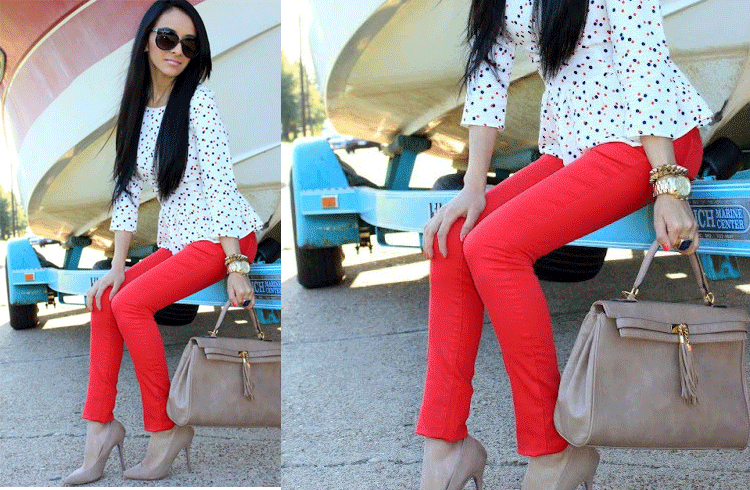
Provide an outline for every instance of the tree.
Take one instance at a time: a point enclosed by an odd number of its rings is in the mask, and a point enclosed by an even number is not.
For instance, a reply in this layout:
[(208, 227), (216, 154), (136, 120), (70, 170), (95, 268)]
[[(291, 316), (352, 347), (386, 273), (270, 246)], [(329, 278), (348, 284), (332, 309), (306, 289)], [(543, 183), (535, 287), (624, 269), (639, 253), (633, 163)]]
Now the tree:
[[(307, 75), (305, 69), (301, 70), (299, 61), (290, 64), (282, 51), (281, 58), (281, 106), (282, 140), (290, 141), (298, 137), (300, 133), (309, 135), (320, 132), (326, 116), (322, 99), (316, 86)], [(303, 129), (303, 122), (301, 116), (301, 95), (300, 72), (303, 71), (305, 91), (305, 126)]]

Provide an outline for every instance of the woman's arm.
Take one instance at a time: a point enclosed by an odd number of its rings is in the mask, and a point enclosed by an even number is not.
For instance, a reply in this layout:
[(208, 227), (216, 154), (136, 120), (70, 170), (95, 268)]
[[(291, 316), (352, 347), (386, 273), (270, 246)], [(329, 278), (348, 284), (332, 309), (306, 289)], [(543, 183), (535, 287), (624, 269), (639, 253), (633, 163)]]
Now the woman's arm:
[(498, 128), (481, 126), (469, 126), (469, 157), (468, 168), (464, 178), (464, 187), (454, 199), (439, 209), (437, 213), (429, 220), (424, 229), (423, 240), (423, 254), (430, 260), (433, 256), (433, 241), (437, 234), (439, 251), (443, 257), (447, 257), (447, 235), (451, 227), (456, 220), (462, 217), (466, 218), (459, 235), (462, 241), (471, 230), (485, 206), (485, 191), (488, 172)]
[[(687, 201), (681, 200), (670, 194), (661, 194), (656, 197), (654, 208), (654, 226), (657, 239), (665, 251), (673, 247), (680, 252), (688, 254), (694, 253), (698, 246), (697, 224), (694, 216)], [(665, 137), (651, 136), (641, 136), (641, 143), (653, 169), (664, 165), (677, 164), (674, 152), (673, 140)], [(689, 239), (693, 242), (691, 246), (683, 251), (678, 250), (679, 244), (684, 239)]]
[(114, 230), (115, 239), (114, 242), (114, 254), (112, 260), (112, 267), (106, 274), (94, 283), (87, 293), (86, 298), (86, 308), (92, 312), (94, 304), (101, 311), (101, 296), (108, 287), (112, 287), (109, 297), (110, 301), (119, 290), (125, 279), (125, 265), (132, 237), (132, 232), (123, 230)]
[[(251, 282), (247, 276), (238, 272), (230, 272), (227, 278), (227, 291), (229, 299), (235, 307), (241, 304), (246, 308), (251, 308), (254, 304), (254, 291)], [(240, 248), (239, 239), (232, 237), (219, 237), (219, 241), (226, 256), (237, 254), (241, 253)], [(245, 300), (249, 300), (248, 304), (244, 305)]]

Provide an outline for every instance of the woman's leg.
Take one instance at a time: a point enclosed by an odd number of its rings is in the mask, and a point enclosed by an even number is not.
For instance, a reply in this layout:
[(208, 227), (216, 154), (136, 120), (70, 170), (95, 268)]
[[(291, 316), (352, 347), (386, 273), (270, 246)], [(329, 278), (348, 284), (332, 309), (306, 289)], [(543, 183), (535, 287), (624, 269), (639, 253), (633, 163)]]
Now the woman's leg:
[[(90, 359), (88, 390), (82, 418), (87, 420), (105, 423), (112, 421), (117, 391), (116, 387), (123, 353), (123, 340), (112, 312), (109, 295), (112, 288), (108, 288), (103, 294), (101, 300), (102, 309), (94, 309), (91, 314)], [(136, 278), (157, 264), (171, 256), (169, 251), (160, 249), (125, 271), (125, 279), (121, 288), (125, 287)]]
[[(139, 381), (144, 409), (144, 423), (146, 430), (152, 432), (169, 429), (175, 424), (166, 416), (166, 402), (169, 390), (169, 380), (163, 342), (153, 317), (154, 312), (220, 280), (225, 276), (224, 253), (220, 244), (207, 241), (198, 241), (173, 256), (168, 250), (160, 250), (140, 262), (126, 272), (126, 282), (110, 303), (102, 298), (101, 333), (94, 340), (92, 315), (92, 366), (96, 348), (97, 365), (94, 385), (102, 395), (92, 397), (91, 381), (84, 418), (104, 422), (111, 420), (116, 392), (117, 375), (122, 354), (122, 341), (126, 342)], [(252, 233), (239, 241), (243, 253), (252, 259), (256, 251), (256, 236)]]
[[(175, 426), (166, 413), (166, 403), (168, 398), (170, 382), (167, 367), (163, 342), (153, 315), (158, 310), (217, 282), (226, 276), (225, 253), (220, 244), (207, 241), (199, 241), (191, 244), (138, 277), (116, 295), (112, 302), (112, 309), (120, 331), (130, 353), (141, 390), (145, 431), (153, 432), (167, 430)], [(239, 241), (241, 250), (252, 260), (256, 251), (255, 237), (252, 233)]]
[[(476, 290), (463, 253), (463, 245), (459, 238), (459, 232), (464, 220), (460, 219), (453, 224), (447, 238), (448, 254), (444, 259), (438, 250), (436, 239), (434, 246), (435, 255), (430, 264), (430, 294), (428, 324), (428, 344), (427, 367), (423, 402), (416, 431), (419, 435), (454, 442), (464, 439), (468, 434), (466, 425), (473, 391), (471, 381), (474, 374), (474, 365), (482, 329), (484, 306)], [(478, 222), (510, 199), (562, 168), (562, 161), (547, 154), (496, 186), (487, 193), (485, 209), (479, 217)]]
[[(503, 359), (510, 378), (516, 416), (518, 449), (521, 455), (536, 456), (561, 452), (567, 445), (554, 428), (553, 415), (559, 383), (559, 374), (548, 308), (541, 288), (532, 266), (535, 260), (555, 249), (631, 213), (652, 201), (648, 175), (651, 168), (642, 148), (619, 143), (611, 143), (599, 146), (497, 208), (473, 229), (464, 242), (464, 253), (477, 292), (488, 310), (502, 350)], [(689, 168), (694, 176), (700, 164), (702, 149), (698, 132), (694, 130), (674, 143), (678, 163)]]

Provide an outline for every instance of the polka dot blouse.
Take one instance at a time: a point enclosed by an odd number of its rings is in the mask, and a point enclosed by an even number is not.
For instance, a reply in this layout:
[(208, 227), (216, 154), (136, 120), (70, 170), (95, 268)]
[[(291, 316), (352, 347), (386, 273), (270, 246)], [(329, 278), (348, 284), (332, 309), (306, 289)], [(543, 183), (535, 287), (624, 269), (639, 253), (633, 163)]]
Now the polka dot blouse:
[[(241, 238), (262, 227), (262, 221), (238, 190), (234, 176), (229, 149), (227, 132), (217, 111), (212, 91), (199, 85), (190, 101), (188, 158), (185, 172), (175, 192), (161, 203), (158, 226), (157, 245), (176, 253), (189, 244), (201, 240), (207, 240), (217, 243), (219, 237), (230, 237)], [(154, 163), (156, 141), (165, 107), (152, 108), (146, 107), (140, 133), (137, 160), (137, 172), (127, 187), (133, 197), (122, 193), (115, 203), (110, 229), (135, 232), (137, 228), (138, 207), (144, 182), (148, 182), (158, 195), (158, 189)]]
[[(575, 52), (555, 77), (546, 81), (541, 104), (539, 146), (541, 153), (554, 155), (568, 164), (597, 144), (617, 141), (640, 147), (640, 135), (652, 135), (677, 139), (694, 127), (707, 125), (713, 116), (707, 105), (670, 58), (663, 28), (659, 0), (590, 0), (585, 28)], [(526, 49), (535, 65), (540, 66), (539, 50), (531, 28), (532, 0), (506, 0), (506, 37), (498, 41), (490, 54), (496, 73), (485, 63), (468, 79), (466, 99), (461, 124), (504, 128), (507, 93), (515, 50), (518, 46)]]

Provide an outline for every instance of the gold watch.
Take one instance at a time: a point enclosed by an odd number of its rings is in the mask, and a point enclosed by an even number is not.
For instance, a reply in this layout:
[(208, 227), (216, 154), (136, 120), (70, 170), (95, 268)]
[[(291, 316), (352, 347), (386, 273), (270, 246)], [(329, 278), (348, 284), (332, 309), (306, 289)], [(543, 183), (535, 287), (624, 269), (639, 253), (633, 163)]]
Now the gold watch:
[(227, 265), (227, 275), (233, 272), (237, 272), (246, 275), (250, 272), (250, 266), (249, 262), (245, 261), (233, 261)]
[(662, 194), (670, 194), (681, 200), (686, 200), (690, 193), (691, 189), (691, 185), (690, 181), (687, 177), (679, 175), (668, 175), (660, 178), (653, 183), (653, 196), (655, 197)]

